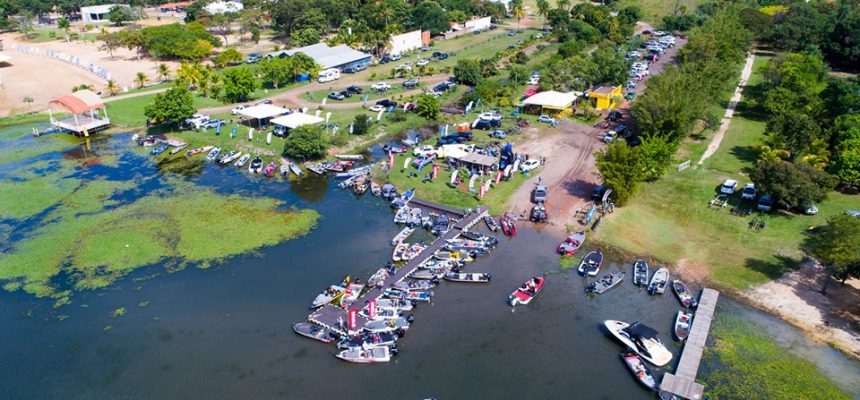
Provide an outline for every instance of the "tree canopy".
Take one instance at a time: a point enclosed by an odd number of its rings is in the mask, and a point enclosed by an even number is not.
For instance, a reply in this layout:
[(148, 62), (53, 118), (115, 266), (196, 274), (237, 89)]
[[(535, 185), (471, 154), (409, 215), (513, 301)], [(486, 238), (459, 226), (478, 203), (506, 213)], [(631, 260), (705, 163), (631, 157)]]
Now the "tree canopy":
[(225, 101), (234, 102), (245, 101), (252, 92), (257, 89), (258, 83), (250, 69), (246, 68), (235, 68), (226, 70), (223, 74), (223, 87)]
[[(820, 262), (827, 268), (828, 274), (844, 282), (849, 277), (860, 278), (860, 218), (842, 214), (838, 214), (828, 219), (825, 225), (816, 228), (804, 243), (807, 252)], [(822, 288), (822, 293), (826, 293), (828, 278)]]
[(325, 155), (328, 144), (326, 137), (323, 133), (322, 128), (318, 125), (306, 125), (290, 130), (289, 135), (286, 139), (283, 153), (287, 156), (304, 160), (318, 158)]
[(147, 118), (150, 124), (167, 123), (179, 123), (186, 119), (191, 117), (196, 111), (193, 106), (193, 98), (191, 93), (187, 88), (181, 87), (174, 87), (162, 93), (157, 94), (151, 103), (144, 107), (144, 114)]

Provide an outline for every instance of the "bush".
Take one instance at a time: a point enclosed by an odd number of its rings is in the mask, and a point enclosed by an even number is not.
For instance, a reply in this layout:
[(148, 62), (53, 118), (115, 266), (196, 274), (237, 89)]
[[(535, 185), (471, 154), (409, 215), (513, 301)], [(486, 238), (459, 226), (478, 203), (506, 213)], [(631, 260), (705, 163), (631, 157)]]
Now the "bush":
[(283, 153), (286, 156), (305, 160), (319, 158), (325, 155), (328, 146), (327, 135), (323, 134), (322, 127), (318, 125), (305, 125), (291, 130), (288, 137), (286, 138)]
[(369, 127), (372, 122), (369, 116), (365, 114), (359, 114), (355, 116), (353, 123), (353, 135), (363, 135), (367, 133), (369, 129)]

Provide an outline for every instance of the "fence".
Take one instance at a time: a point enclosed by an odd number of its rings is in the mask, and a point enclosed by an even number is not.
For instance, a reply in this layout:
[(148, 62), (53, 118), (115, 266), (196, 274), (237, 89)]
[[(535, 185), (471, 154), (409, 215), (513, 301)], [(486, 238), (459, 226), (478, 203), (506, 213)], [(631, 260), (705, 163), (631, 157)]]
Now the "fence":
[(108, 70), (88, 61), (84, 60), (77, 56), (70, 55), (62, 52), (38, 47), (23, 45), (16, 45), (15, 49), (20, 52), (55, 59), (76, 66), (89, 72), (105, 80), (111, 80), (112, 75)]

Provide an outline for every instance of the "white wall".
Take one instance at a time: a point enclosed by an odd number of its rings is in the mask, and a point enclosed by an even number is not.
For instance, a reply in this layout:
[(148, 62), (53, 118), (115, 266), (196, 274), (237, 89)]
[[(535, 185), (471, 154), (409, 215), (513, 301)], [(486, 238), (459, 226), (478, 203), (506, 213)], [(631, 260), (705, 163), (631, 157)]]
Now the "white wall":
[(478, 30), (484, 30), (489, 28), (491, 24), (491, 16), (467, 21), (464, 24), (467, 29), (469, 29), (473, 31)]
[(391, 54), (399, 54), (422, 47), (422, 39), (421, 30), (414, 31), (392, 36), (390, 50)]

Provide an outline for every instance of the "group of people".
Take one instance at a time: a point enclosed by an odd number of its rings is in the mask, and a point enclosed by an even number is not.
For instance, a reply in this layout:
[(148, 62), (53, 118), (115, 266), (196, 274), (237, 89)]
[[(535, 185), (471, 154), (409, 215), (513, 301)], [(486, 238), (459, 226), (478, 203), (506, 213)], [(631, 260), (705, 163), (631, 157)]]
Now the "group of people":
[(540, 283), (540, 279), (538, 277), (534, 277), (528, 281), (521, 286), (522, 290), (529, 294), (535, 294), (537, 289), (538, 284)]

